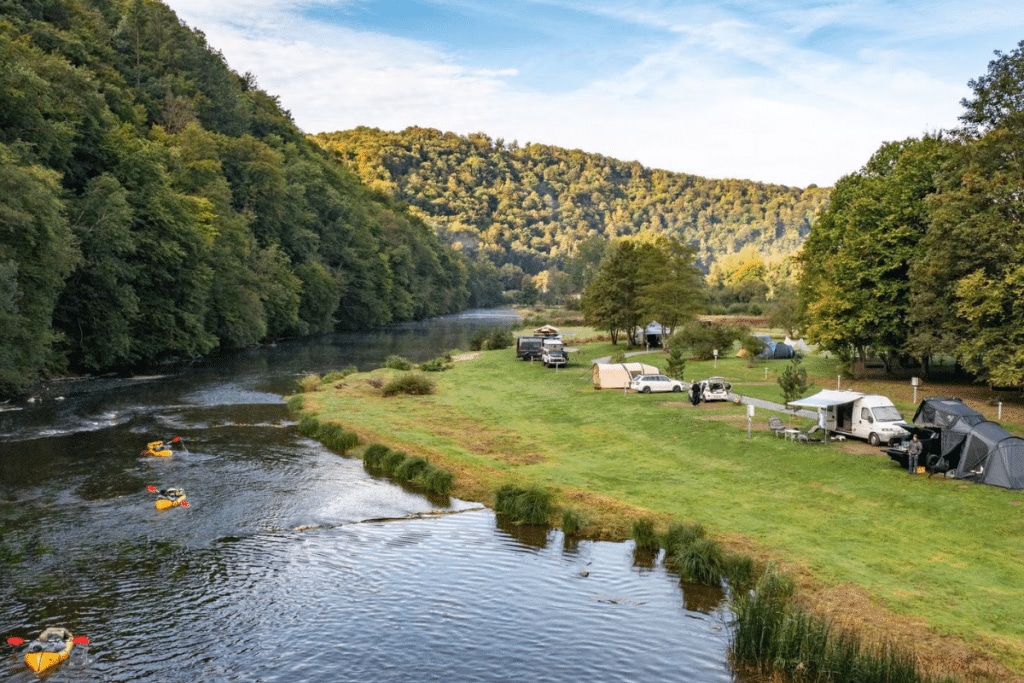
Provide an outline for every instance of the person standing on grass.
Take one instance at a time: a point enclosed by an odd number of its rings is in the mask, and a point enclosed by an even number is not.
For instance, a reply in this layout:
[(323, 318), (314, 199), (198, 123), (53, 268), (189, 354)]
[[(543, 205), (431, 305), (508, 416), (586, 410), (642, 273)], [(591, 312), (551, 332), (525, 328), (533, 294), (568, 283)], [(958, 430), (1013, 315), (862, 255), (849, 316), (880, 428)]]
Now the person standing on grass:
[(918, 460), (923, 448), (922, 444), (918, 439), (917, 434), (914, 434), (908, 446), (907, 452), (908, 454), (908, 474), (916, 474), (918, 464)]

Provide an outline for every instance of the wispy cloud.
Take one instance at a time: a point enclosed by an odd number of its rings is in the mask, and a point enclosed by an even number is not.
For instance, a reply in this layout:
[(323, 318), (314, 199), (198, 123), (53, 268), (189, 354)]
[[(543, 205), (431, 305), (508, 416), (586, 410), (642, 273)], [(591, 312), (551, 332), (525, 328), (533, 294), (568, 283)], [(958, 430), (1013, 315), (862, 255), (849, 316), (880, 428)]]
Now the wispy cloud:
[[(1008, 9), (996, 0), (899, 3), (870, 0), (830, 3), (755, 2), (730, 4), (644, 0), (523, 0), (504, 4), (485, 0), (353, 0), (337, 1), (239, 0), (214, 4), (203, 0), (170, 0), (170, 6), (221, 50), (234, 70), (253, 72), (263, 88), (279, 97), (305, 131), (318, 132), (368, 125), (393, 130), (415, 125), (579, 148), (663, 168), (717, 177), (741, 177), (796, 185), (827, 184), (860, 167), (883, 142), (955, 125), (968, 78), (982, 74), (993, 49), (1013, 49), (1006, 35), (1024, 28), (1024, 10)], [(507, 37), (490, 52), (486, 44), (463, 42), (473, 30), (428, 31), (379, 18), (400, 7), (425, 7), (500, 32), (518, 27), (530, 42), (521, 46)]]

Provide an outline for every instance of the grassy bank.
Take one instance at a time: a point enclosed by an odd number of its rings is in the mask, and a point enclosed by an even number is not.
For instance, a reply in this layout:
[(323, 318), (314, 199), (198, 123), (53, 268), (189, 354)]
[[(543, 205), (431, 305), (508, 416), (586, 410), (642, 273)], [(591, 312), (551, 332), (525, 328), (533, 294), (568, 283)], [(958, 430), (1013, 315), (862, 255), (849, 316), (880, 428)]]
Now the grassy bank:
[[(454, 495), (491, 504), (502, 485), (541, 486), (556, 492), (555, 505), (586, 510), (587, 533), (601, 538), (627, 538), (634, 520), (650, 516), (663, 525), (680, 520), (697, 521), (729, 548), (780, 562), (798, 577), (802, 599), (818, 611), (871, 637), (884, 635), (909, 646), (935, 672), (953, 673), (967, 680), (1019, 681), (1024, 668), (1024, 591), (1023, 493), (938, 478), (909, 477), (884, 456), (862, 444), (796, 444), (776, 438), (765, 428), (768, 415), (759, 410), (750, 441), (743, 407), (729, 404), (690, 406), (683, 396), (629, 394), (591, 389), (589, 359), (612, 353), (610, 344), (584, 344), (569, 369), (555, 370), (516, 361), (511, 350), (484, 352), (436, 376), (437, 394), (382, 398), (379, 386), (390, 371), (351, 375), (304, 395), (305, 407), (326, 423), (335, 421), (359, 435), (364, 443), (380, 442), (427, 459), (455, 473)], [(777, 374), (785, 365), (780, 361), (750, 369), (741, 360), (725, 359), (717, 365), (688, 363), (686, 379), (723, 374), (743, 393), (778, 401)], [(808, 359), (821, 387), (835, 388), (835, 376), (824, 360)], [(913, 411), (908, 381), (905, 397), (885, 390), (907, 414)], [(649, 362), (663, 366), (662, 357), (652, 354)]]

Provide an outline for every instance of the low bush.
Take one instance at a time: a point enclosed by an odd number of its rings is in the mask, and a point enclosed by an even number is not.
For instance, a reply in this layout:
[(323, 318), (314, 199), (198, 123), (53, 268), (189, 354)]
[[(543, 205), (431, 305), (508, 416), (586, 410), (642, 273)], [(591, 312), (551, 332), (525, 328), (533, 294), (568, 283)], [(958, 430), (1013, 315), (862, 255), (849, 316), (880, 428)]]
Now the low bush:
[(382, 395), (388, 397), (401, 394), (412, 395), (426, 395), (433, 394), (436, 389), (434, 381), (424, 375), (416, 373), (408, 373), (399, 376), (384, 384), (382, 388)]
[(453, 368), (451, 353), (447, 353), (442, 356), (426, 361), (418, 366), (420, 371), (431, 372), (438, 372), (447, 370)]
[(551, 493), (537, 486), (526, 488), (519, 487), (512, 485), (504, 485), (497, 490), (494, 508), (496, 513), (507, 517), (516, 524), (539, 525), (547, 525), (551, 512)]
[(288, 410), (293, 413), (301, 412), (305, 404), (305, 400), (303, 396), (299, 394), (290, 397), (287, 402)]
[(481, 330), (474, 334), (470, 341), (470, 350), (473, 351), (505, 349), (511, 347), (514, 342), (513, 335), (510, 329), (503, 327), (498, 327), (487, 330)]
[(405, 371), (411, 370), (413, 366), (411, 362), (400, 355), (392, 354), (385, 359), (383, 368)]

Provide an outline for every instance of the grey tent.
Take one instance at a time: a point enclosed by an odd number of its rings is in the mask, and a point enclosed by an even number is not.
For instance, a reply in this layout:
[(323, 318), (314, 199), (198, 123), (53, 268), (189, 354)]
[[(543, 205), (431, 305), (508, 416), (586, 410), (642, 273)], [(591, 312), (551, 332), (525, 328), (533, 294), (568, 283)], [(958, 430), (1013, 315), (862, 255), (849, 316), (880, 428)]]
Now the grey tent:
[(978, 482), (1010, 489), (1024, 489), (1024, 439), (1012, 435), (996, 423), (987, 421), (975, 425), (965, 439), (960, 460), (956, 472), (956, 478), (968, 478)]
[(913, 419), (915, 425), (938, 431), (940, 436), (941, 454), (958, 479), (968, 479), (981, 483), (1012, 489), (1024, 489), (1024, 439), (1012, 435), (996, 423), (988, 421), (978, 412), (965, 405), (959, 398), (928, 398), (921, 403)]
[(783, 342), (778, 342), (774, 344), (771, 358), (776, 359), (790, 359), (794, 357), (795, 353), (793, 347)]
[(940, 458), (945, 459), (951, 468), (957, 468), (961, 457), (961, 450), (966, 438), (974, 426), (986, 421), (980, 413), (968, 407), (959, 398), (926, 398), (920, 404), (913, 418), (913, 423), (920, 427), (924, 427), (937, 431), (940, 436)]

